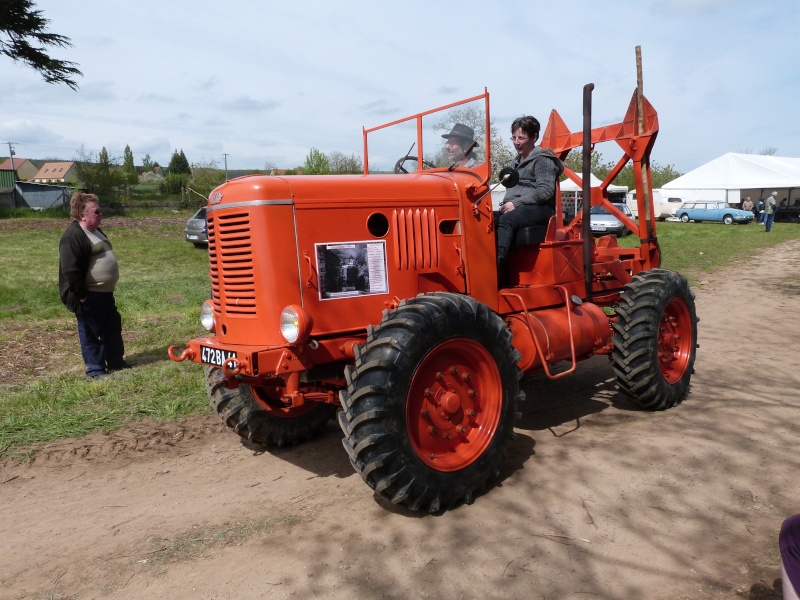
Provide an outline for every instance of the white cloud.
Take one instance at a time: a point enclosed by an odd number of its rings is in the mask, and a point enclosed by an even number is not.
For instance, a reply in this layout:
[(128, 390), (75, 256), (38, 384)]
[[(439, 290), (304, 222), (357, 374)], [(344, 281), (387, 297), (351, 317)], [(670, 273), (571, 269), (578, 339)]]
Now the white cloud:
[[(64, 139), (52, 130), (38, 122), (27, 119), (14, 119), (0, 124), (0, 138), (15, 143), (18, 147), (23, 148), (30, 145), (49, 145), (58, 146), (64, 143)], [(0, 154), (3, 153), (2, 146), (0, 146)], [(27, 156), (30, 152), (23, 151)]]
[(200, 142), (195, 146), (199, 151), (208, 153), (221, 154), (223, 151), (223, 146), (221, 142), (217, 141), (209, 141), (205, 142)]
[(685, 12), (699, 14), (705, 14), (712, 13), (722, 8), (737, 4), (737, 0), (664, 0), (663, 4), (665, 8), (670, 8), (680, 12)]
[(390, 115), (397, 112), (397, 107), (391, 104), (385, 99), (379, 99), (363, 104), (359, 107), (362, 113), (366, 115), (372, 115), (376, 116), (385, 115)]
[(266, 100), (260, 100), (244, 96), (240, 96), (231, 100), (222, 103), (222, 107), (227, 110), (247, 112), (260, 112), (273, 110), (281, 105), (280, 101), (270, 99)]
[(137, 102), (148, 104), (150, 103), (157, 104), (173, 104), (179, 102), (177, 98), (164, 95), (156, 93), (148, 93), (138, 97)]
[(144, 138), (142, 139), (134, 139), (130, 146), (135, 155), (154, 154), (164, 154), (172, 152), (172, 145), (167, 138)]

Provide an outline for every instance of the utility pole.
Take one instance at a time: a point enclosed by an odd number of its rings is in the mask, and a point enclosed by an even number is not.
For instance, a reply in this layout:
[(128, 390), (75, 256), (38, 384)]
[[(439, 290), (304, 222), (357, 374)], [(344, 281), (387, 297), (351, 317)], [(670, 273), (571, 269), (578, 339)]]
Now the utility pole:
[(227, 153), (223, 153), (225, 169), (225, 180), (227, 183), (228, 179), (228, 176), (227, 159), (228, 154)]
[(14, 157), (15, 153), (13, 149), (13, 146), (14, 142), (8, 142), (11, 165), (12, 171), (14, 171)]
[(17, 207), (16, 184), (16, 175), (14, 161), (14, 157), (15, 153), (13, 147), (14, 142), (8, 142), (10, 158), (11, 165), (12, 187), (12, 200), (15, 208)]

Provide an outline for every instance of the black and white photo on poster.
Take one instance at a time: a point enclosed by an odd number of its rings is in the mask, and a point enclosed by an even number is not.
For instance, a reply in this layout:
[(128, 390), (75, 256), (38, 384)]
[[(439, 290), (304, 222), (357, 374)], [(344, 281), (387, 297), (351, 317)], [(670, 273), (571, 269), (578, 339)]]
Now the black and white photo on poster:
[(385, 241), (362, 241), (325, 244), (316, 244), (317, 267), (319, 275), (320, 287), (319, 291), (321, 300), (367, 295), (388, 293), (388, 285), (386, 267), (386, 248)]

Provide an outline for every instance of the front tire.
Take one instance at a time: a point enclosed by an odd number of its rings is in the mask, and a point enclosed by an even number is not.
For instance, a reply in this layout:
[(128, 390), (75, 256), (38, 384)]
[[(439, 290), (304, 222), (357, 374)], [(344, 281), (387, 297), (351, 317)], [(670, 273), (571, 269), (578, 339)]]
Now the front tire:
[(473, 500), (492, 476), (498, 476), (498, 463), (513, 434), (518, 402), (525, 396), (518, 390), (522, 371), (516, 366), (520, 356), (511, 343), (511, 333), (503, 320), (482, 303), (468, 297), (445, 293), (423, 295), (401, 303), (397, 310), (385, 311), (381, 323), (369, 331), (364, 347), (357, 352), (355, 364), (345, 372), (349, 388), (341, 393), (343, 410), (338, 417), (345, 436), (343, 442), (355, 470), (373, 490), (394, 503), (405, 504), (412, 509), (436, 513)]
[(684, 223), (688, 223), (690, 219), (689, 220), (688, 214), (682, 214), (680, 218), (680, 220)]
[(295, 408), (286, 408), (280, 401), (280, 391), (276, 388), (255, 388), (241, 384), (236, 390), (225, 387), (223, 374), (220, 368), (205, 366), (206, 386), (211, 399), (211, 405), (230, 429), (249, 443), (260, 447), (294, 445), (317, 437), (323, 430), (336, 411), (337, 407), (329, 404), (311, 403)]
[(734, 218), (730, 215), (725, 215), (723, 218), (723, 223), (726, 225), (732, 225), (734, 222)]
[(694, 297), (685, 278), (677, 272), (663, 269), (653, 269), (636, 274), (624, 288), (614, 324), (612, 361), (620, 390), (639, 406), (651, 410), (662, 410), (676, 406), (686, 397), (694, 367), (697, 344), (697, 320)]

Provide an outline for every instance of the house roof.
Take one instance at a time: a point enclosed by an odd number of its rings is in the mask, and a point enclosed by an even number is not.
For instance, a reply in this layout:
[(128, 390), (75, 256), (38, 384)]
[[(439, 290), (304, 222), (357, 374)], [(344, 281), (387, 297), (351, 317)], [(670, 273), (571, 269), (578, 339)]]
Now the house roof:
[[(0, 170), (12, 170), (11, 162), (11, 158), (9, 158), (0, 163)], [(20, 158), (14, 157), (14, 169), (18, 168), (25, 162), (31, 160), (26, 158)]]
[(33, 179), (57, 179), (65, 177), (69, 170), (74, 166), (75, 162), (69, 161), (71, 162), (48, 162), (44, 164), (34, 177)]
[(800, 187), (800, 158), (732, 153), (727, 153), (662, 186), (668, 189), (723, 189), (728, 190), (770, 188), (793, 188)]

